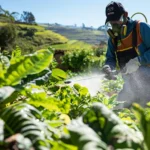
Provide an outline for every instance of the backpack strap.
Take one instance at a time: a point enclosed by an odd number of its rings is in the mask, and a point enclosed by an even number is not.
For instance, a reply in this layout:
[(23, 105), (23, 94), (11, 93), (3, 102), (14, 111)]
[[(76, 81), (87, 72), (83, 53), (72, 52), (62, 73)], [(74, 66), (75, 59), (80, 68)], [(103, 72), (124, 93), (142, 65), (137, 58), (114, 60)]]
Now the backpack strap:
[(133, 47), (139, 56), (140, 54), (140, 53), (138, 49), (138, 42), (139, 40), (142, 41), (142, 38), (140, 32), (140, 21), (137, 21), (136, 19), (135, 24), (133, 29), (132, 38), (132, 43)]
[(136, 21), (135, 20), (135, 24), (133, 28), (132, 35), (132, 45), (135, 50), (136, 50), (137, 46), (137, 35), (136, 26), (138, 22)]

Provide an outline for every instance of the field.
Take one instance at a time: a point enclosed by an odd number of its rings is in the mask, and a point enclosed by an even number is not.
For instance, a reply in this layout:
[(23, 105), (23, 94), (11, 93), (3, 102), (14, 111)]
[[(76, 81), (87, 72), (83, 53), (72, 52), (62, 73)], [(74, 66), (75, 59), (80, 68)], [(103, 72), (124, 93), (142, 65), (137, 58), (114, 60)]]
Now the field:
[(94, 45), (95, 44), (99, 44), (101, 40), (102, 41), (106, 41), (107, 40), (107, 36), (106, 36), (105, 32), (96, 30), (97, 29), (90, 30), (79, 28), (74, 28), (62, 26), (45, 26), (47, 25), (43, 26), (47, 29), (51, 30), (64, 36), (71, 40), (80, 40), (87, 43)]
[(92, 49), (92, 45), (81, 41), (73, 40), (72, 40), (68, 41), (68, 42), (64, 44), (59, 44), (51, 46), (57, 50), (78, 50), (76, 49), (80, 50), (78, 49), (84, 49), (89, 50), (87, 49)]

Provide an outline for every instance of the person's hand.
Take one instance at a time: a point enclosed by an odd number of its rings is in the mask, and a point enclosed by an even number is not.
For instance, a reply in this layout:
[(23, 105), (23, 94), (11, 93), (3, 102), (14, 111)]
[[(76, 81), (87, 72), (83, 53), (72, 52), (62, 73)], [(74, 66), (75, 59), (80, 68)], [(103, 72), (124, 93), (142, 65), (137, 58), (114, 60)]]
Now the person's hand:
[(123, 74), (130, 74), (138, 70), (141, 64), (140, 63), (137, 57), (136, 58), (129, 60), (129, 63), (128, 61), (123, 69)]
[(103, 66), (103, 69), (102, 69), (105, 74), (106, 75), (110, 74), (112, 70), (111, 69), (109, 65), (107, 65)]
[(109, 65), (105, 65), (103, 68), (103, 72), (105, 73), (105, 78), (109, 79), (110, 80), (116, 80), (117, 79), (116, 75), (116, 71), (115, 70), (113, 71), (110, 67)]

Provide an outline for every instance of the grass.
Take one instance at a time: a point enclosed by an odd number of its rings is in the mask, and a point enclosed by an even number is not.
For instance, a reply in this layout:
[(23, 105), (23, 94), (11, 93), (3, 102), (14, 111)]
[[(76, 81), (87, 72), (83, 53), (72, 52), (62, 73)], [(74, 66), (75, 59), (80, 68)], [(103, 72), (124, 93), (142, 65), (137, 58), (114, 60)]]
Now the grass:
[(46, 27), (46, 24), (44, 27), (48, 29), (60, 34), (66, 37), (71, 40), (80, 40), (84, 42), (89, 43), (94, 45), (95, 44), (99, 44), (101, 40), (102, 41), (107, 41), (107, 39), (105, 33), (105, 32), (97, 30), (87, 30), (80, 28), (71, 28), (63, 26), (48, 26)]
[(7, 25), (9, 23), (6, 23), (0, 22), (0, 27)]
[(44, 32), (37, 32), (35, 33), (35, 37), (39, 37), (43, 39), (44, 41), (44, 39), (46, 40), (50, 40), (54, 43), (53, 44), (61, 43), (65, 43), (69, 40), (65, 37), (60, 35), (61, 34), (55, 33), (54, 32), (49, 30), (45, 30)]
[(45, 31), (45, 28), (41, 26), (35, 25), (31, 25), (21, 24), (17, 24), (22, 30), (26, 30), (34, 28), (35, 29), (39, 32)]
[(64, 44), (53, 45), (52, 47), (56, 49), (57, 50), (71, 50), (84, 49), (89, 50), (87, 49), (92, 49), (92, 45), (84, 42), (82, 41), (75, 40), (71, 40), (66, 43)]
[[(49, 30), (45, 30), (45, 28), (41, 26), (37, 25), (18, 24), (17, 24), (15, 24), (17, 28), (16, 27), (16, 32), (18, 36), (16, 37), (15, 44), (11, 46), (10, 44), (11, 50), (13, 49), (15, 45), (19, 46), (22, 50), (24, 54), (25, 53), (32, 52), (42, 48), (46, 48), (52, 45), (57, 44), (63, 44), (68, 42), (68, 39), (65, 37), (59, 34)], [(8, 25), (8, 23), (6, 23), (0, 22), (0, 27)], [(35, 30), (31, 30), (31, 29), (35, 29)], [(33, 31), (33, 33), (31, 32)]]

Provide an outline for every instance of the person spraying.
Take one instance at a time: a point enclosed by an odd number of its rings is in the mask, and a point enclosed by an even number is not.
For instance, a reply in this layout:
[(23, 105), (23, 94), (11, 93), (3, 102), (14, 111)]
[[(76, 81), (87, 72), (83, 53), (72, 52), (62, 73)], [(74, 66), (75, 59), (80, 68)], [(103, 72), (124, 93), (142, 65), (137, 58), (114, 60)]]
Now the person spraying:
[(105, 64), (103, 68), (104, 73), (110, 78), (108, 79), (114, 79), (111, 77), (114, 77), (112, 73), (117, 67), (121, 73), (124, 80), (124, 84), (122, 89), (119, 93), (117, 97), (117, 101), (126, 101), (119, 108), (130, 107), (133, 102), (137, 102), (143, 106), (150, 100), (150, 26), (146, 23), (135, 20), (128, 17), (128, 13), (121, 3), (113, 1), (106, 6), (106, 20), (105, 24), (106, 24), (110, 27), (107, 31), (109, 35), (107, 52), (106, 53), (106, 60)]

